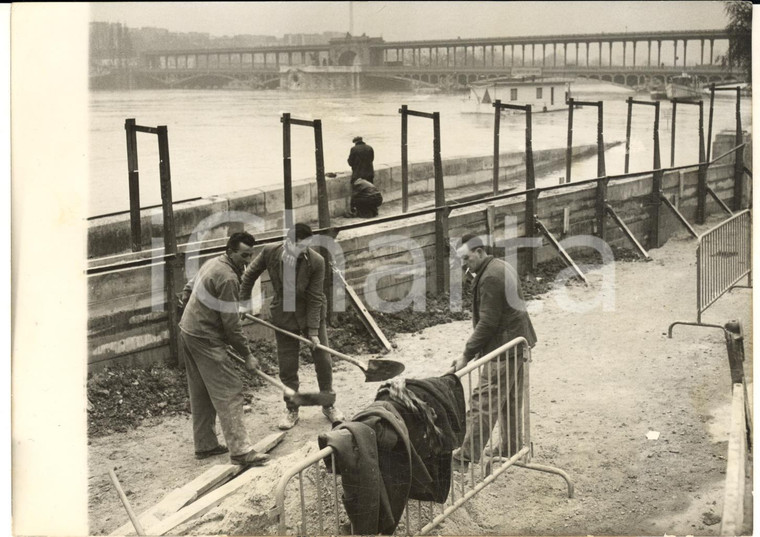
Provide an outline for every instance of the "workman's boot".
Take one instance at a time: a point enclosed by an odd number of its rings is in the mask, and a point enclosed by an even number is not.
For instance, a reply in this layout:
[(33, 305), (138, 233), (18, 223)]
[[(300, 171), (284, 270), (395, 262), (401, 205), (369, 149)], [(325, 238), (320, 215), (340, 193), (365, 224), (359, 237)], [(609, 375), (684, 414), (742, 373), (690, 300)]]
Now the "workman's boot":
[(230, 459), (233, 464), (249, 467), (256, 466), (262, 466), (269, 460), (269, 456), (265, 453), (260, 453), (252, 449), (252, 450), (245, 454), (241, 455), (231, 456)]
[(346, 420), (344, 414), (334, 406), (330, 406), (328, 407), (323, 407), (322, 411), (326, 418), (333, 424)]
[(299, 412), (296, 408), (296, 410), (288, 410), (285, 414), (282, 419), (278, 424), (278, 428), (282, 430), (288, 430), (292, 428), (296, 425), (299, 420)]

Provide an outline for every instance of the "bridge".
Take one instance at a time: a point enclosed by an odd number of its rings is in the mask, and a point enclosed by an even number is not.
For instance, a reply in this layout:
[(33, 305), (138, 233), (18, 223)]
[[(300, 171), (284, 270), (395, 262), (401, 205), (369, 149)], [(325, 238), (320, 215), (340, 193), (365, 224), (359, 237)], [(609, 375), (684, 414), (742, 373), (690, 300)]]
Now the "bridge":
[(636, 87), (664, 81), (685, 71), (695, 75), (704, 83), (741, 80), (745, 74), (727, 66), (725, 57), (730, 38), (725, 29), (711, 30), (578, 34), (385, 42), (382, 38), (347, 35), (323, 45), (258, 47), (205, 50), (150, 51), (141, 57), (140, 66), (130, 71), (131, 83), (143, 87), (243, 87), (260, 88), (283, 87), (294, 89), (428, 86), (452, 89), (477, 81), (504, 77), (522, 69), (540, 70), (540, 76), (597, 79)]

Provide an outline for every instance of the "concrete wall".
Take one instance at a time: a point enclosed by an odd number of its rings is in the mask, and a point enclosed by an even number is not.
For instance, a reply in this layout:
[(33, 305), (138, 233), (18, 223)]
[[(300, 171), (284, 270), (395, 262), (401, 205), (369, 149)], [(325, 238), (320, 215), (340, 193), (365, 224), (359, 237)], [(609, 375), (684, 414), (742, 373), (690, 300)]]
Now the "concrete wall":
[[(242, 211), (262, 218), (266, 231), (282, 230), (284, 201), (282, 185), (276, 184), (258, 188), (221, 194), (174, 205), (175, 229), (178, 243), (186, 243), (198, 224), (207, 218), (225, 211)], [(90, 259), (131, 252), (129, 213), (90, 220), (88, 228), (88, 255)], [(491, 182), (489, 174), (475, 173), (492, 170), (493, 155), (453, 158), (442, 161), (446, 189)], [(315, 178), (293, 182), (293, 204), (296, 220), (311, 223), (317, 223), (317, 188)], [(326, 178), (331, 216), (342, 216), (348, 207), (351, 193), (349, 171)], [(401, 166), (376, 163), (375, 183), (383, 194), (385, 203), (401, 199)], [(144, 249), (162, 246), (163, 225), (161, 208), (141, 210), (142, 244)], [(411, 195), (429, 193), (432, 201), (434, 188), (432, 155), (429, 162), (409, 163), (409, 191)], [(524, 184), (524, 152), (508, 152), (500, 155), (500, 168), (516, 186)], [(561, 148), (534, 152), (535, 169), (537, 174), (564, 166), (565, 150)], [(586, 145), (574, 149), (574, 159), (584, 159), (596, 153), (595, 145)], [(227, 237), (231, 227), (224, 225), (213, 229), (207, 238)]]
[[(116, 273), (90, 276), (89, 284), (88, 362), (91, 368), (117, 364), (132, 365), (148, 363), (168, 357), (168, 331), (163, 310), (162, 269), (150, 266)], [(424, 279), (425, 290), (431, 292), (436, 281), (433, 216), (424, 216), (402, 221), (375, 225), (343, 232), (337, 238), (346, 260), (346, 279), (366, 299), (400, 300), (408, 297), (415, 277)], [(595, 225), (595, 187), (591, 184), (541, 193), (538, 205), (538, 217), (557, 238), (593, 233)], [(648, 175), (609, 183), (608, 201), (642, 244), (649, 243), (652, 176)], [(697, 166), (689, 169), (665, 174), (663, 181), (664, 192), (690, 222), (696, 217)], [(486, 205), (470, 208), (453, 210), (449, 219), (449, 239), (456, 239), (466, 232), (486, 233)], [(516, 220), (518, 237), (524, 235), (524, 197), (518, 196), (493, 205), (496, 239), (504, 235), (505, 215)], [(733, 164), (728, 162), (709, 168), (708, 183), (725, 202), (733, 195)], [(664, 204), (660, 210), (660, 244), (682, 227)], [(274, 192), (258, 191), (248, 194), (253, 204), (281, 203)], [(627, 245), (627, 240), (608, 218), (607, 242), (614, 245)], [(550, 259), (557, 254), (546, 244), (538, 252), (539, 261)], [(381, 168), (377, 173), (381, 182), (395, 180), (391, 168)], [(415, 241), (423, 256), (416, 258), (403, 243), (406, 239)], [(447, 164), (462, 171), (473, 165), (473, 159), (464, 159), (457, 164)], [(415, 170), (416, 182), (426, 181), (425, 163)], [(265, 305), (272, 289), (265, 277), (261, 287)], [(249, 327), (251, 337), (272, 336), (258, 327)], [(718, 206), (708, 196), (707, 207), (708, 214), (719, 212)], [(313, 199), (310, 185), (305, 185), (300, 199)], [(331, 183), (336, 193), (347, 178), (341, 177)], [(197, 206), (208, 213), (214, 209), (212, 201)], [(563, 231), (564, 210), (569, 209), (569, 227)], [(189, 275), (179, 276), (178, 290)], [(377, 283), (374, 291), (368, 289), (367, 281)], [(371, 249), (384, 239), (385, 245)], [(228, 207), (234, 201), (226, 199)]]

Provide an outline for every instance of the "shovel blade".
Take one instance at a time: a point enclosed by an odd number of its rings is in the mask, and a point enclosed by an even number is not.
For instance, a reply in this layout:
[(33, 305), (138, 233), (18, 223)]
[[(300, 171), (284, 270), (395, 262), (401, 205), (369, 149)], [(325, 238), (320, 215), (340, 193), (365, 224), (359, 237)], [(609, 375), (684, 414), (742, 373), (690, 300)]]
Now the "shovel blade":
[(331, 406), (335, 403), (336, 397), (336, 393), (322, 392), (313, 393), (305, 392), (296, 392), (293, 396), (288, 399), (298, 406), (320, 406), (327, 407)]
[(365, 372), (365, 382), (375, 382), (384, 381), (395, 377), (401, 374), (405, 369), (404, 364), (396, 361), (384, 359), (370, 359), (367, 363), (367, 368)]

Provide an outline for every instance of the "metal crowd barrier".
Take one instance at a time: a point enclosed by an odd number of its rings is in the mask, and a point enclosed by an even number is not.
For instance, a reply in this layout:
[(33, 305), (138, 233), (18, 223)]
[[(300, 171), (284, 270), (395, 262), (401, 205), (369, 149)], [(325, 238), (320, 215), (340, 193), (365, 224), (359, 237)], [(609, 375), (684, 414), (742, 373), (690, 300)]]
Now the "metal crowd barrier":
[[(408, 502), (396, 530), (396, 535), (426, 535), (509, 468), (515, 466), (559, 475), (566, 481), (569, 497), (573, 496), (574, 487), (568, 475), (560, 469), (531, 463), (529, 383), (530, 348), (523, 337), (512, 340), (455, 373), (462, 381), (468, 403), (479, 384), (480, 376), (494, 374), (498, 382), (480, 390), (481, 397), (485, 395), (489, 402), (480, 406), (486, 422), (496, 423), (492, 436), (478, 426), (476, 433), (482, 449), (479, 463), (452, 462), (451, 486), (446, 502), (442, 504), (412, 500)], [(288, 535), (287, 512), (300, 512), (300, 519), (291, 530), (295, 535), (334, 535), (351, 533), (349, 521), (341, 500), (340, 476), (335, 473), (335, 455), (332, 447), (326, 447), (290, 468), (284, 473), (275, 490), (276, 512), (278, 519), (278, 535)], [(494, 405), (490, 396), (495, 394), (500, 402), (508, 386), (517, 386), (513, 397), (506, 397), (505, 405)], [(296, 475), (299, 498), (294, 502), (288, 502), (287, 494), (292, 480)], [(505, 424), (506, 445), (492, 439), (499, 436), (500, 422)], [(319, 463), (324, 460), (334, 471), (327, 473), (325, 466)], [(470, 435), (470, 449), (474, 448), (476, 435)], [(468, 415), (468, 432), (473, 427)]]
[[(752, 226), (750, 210), (744, 210), (727, 219), (698, 237), (697, 258), (697, 298), (697, 322), (677, 321), (671, 324), (667, 336), (672, 337), (673, 327), (678, 324), (722, 328), (722, 326), (702, 323), (702, 313), (733, 287), (752, 287), (751, 264), (751, 236)], [(745, 286), (737, 285), (746, 276), (749, 283)]]

